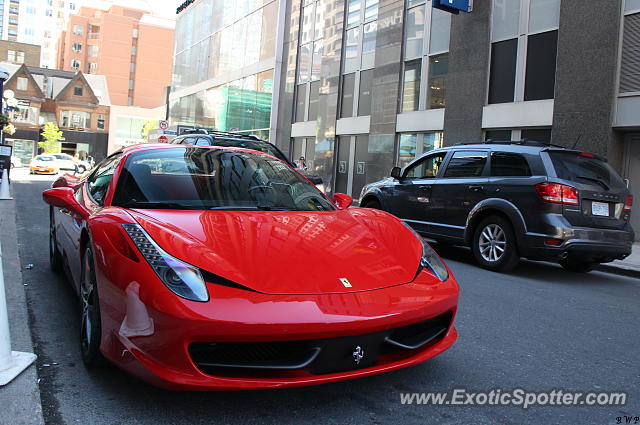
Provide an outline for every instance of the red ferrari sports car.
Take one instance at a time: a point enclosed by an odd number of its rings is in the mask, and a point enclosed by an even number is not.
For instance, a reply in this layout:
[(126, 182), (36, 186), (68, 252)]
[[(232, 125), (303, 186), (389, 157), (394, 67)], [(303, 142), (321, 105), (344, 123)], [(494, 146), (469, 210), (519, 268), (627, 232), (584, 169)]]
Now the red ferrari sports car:
[(251, 389), (308, 385), (365, 376), (417, 364), (445, 351), (458, 337), (453, 323), (457, 308), (459, 288), (453, 276), (430, 246), (397, 218), (379, 210), (350, 208), (351, 197), (337, 193), (331, 201), (296, 171), (274, 157), (254, 151), (228, 148), (148, 144), (129, 147), (108, 157), (85, 177), (62, 176), (42, 196), (50, 206), (50, 259), (53, 270), (65, 270), (81, 301), (80, 346), (84, 362), (92, 366), (106, 359), (142, 379), (161, 387), (192, 390)]

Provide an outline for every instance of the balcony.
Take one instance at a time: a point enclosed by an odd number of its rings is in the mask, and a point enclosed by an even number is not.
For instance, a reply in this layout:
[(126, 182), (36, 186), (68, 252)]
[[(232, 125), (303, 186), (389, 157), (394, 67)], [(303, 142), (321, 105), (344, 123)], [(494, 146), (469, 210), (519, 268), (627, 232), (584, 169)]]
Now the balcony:
[(100, 33), (90, 33), (92, 32), (88, 33), (88, 39), (99, 39), (100, 37)]

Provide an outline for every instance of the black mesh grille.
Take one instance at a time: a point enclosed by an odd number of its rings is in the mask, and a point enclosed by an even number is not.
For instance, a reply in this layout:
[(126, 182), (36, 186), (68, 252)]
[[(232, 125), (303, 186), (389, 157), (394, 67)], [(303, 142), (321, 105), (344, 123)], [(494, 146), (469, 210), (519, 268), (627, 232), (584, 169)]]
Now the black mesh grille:
[[(259, 370), (268, 370), (272, 377), (274, 371), (283, 371), (300, 370), (314, 374), (325, 374), (368, 367), (376, 364), (381, 356), (397, 353), (404, 353), (410, 355), (431, 345), (442, 338), (451, 324), (453, 314), (449, 312), (425, 321), (402, 327), (373, 333), (334, 338), (290, 341), (252, 342), (197, 342), (189, 345), (189, 352), (193, 361), (199, 369), (208, 374), (232, 375), (254, 370), (259, 377)], [(354, 352), (359, 346), (365, 355), (357, 362), (354, 357)]]

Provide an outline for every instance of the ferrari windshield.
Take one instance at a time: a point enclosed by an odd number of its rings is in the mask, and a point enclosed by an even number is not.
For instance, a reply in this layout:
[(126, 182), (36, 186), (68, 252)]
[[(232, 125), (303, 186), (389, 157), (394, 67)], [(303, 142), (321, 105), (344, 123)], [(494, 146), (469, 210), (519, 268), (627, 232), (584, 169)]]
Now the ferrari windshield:
[(127, 160), (120, 175), (112, 205), (130, 208), (182, 209), (206, 210), (211, 209), (246, 210), (293, 210), (308, 211), (331, 210), (337, 209), (317, 188), (281, 161), (255, 153), (222, 149), (186, 147), (178, 147), (143, 151), (131, 154)]

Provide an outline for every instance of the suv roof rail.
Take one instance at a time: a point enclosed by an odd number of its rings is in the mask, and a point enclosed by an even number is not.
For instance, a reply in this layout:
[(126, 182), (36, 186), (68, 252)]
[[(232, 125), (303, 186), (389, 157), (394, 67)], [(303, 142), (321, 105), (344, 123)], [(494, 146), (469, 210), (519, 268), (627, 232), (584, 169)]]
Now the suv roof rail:
[(216, 130), (211, 130), (203, 128), (196, 128), (192, 129), (183, 129), (180, 133), (180, 135), (187, 134), (206, 134), (214, 136), (221, 136), (238, 138), (242, 139), (259, 140), (263, 140), (258, 137), (254, 135), (247, 134), (234, 132), (228, 132)]
[(530, 146), (535, 147), (553, 147), (569, 149), (566, 147), (543, 142), (528, 140), (527, 139), (510, 141), (498, 140), (488, 139), (490, 140), (475, 142), (462, 142), (454, 144), (456, 145), (468, 145), (487, 144), (510, 145)]

